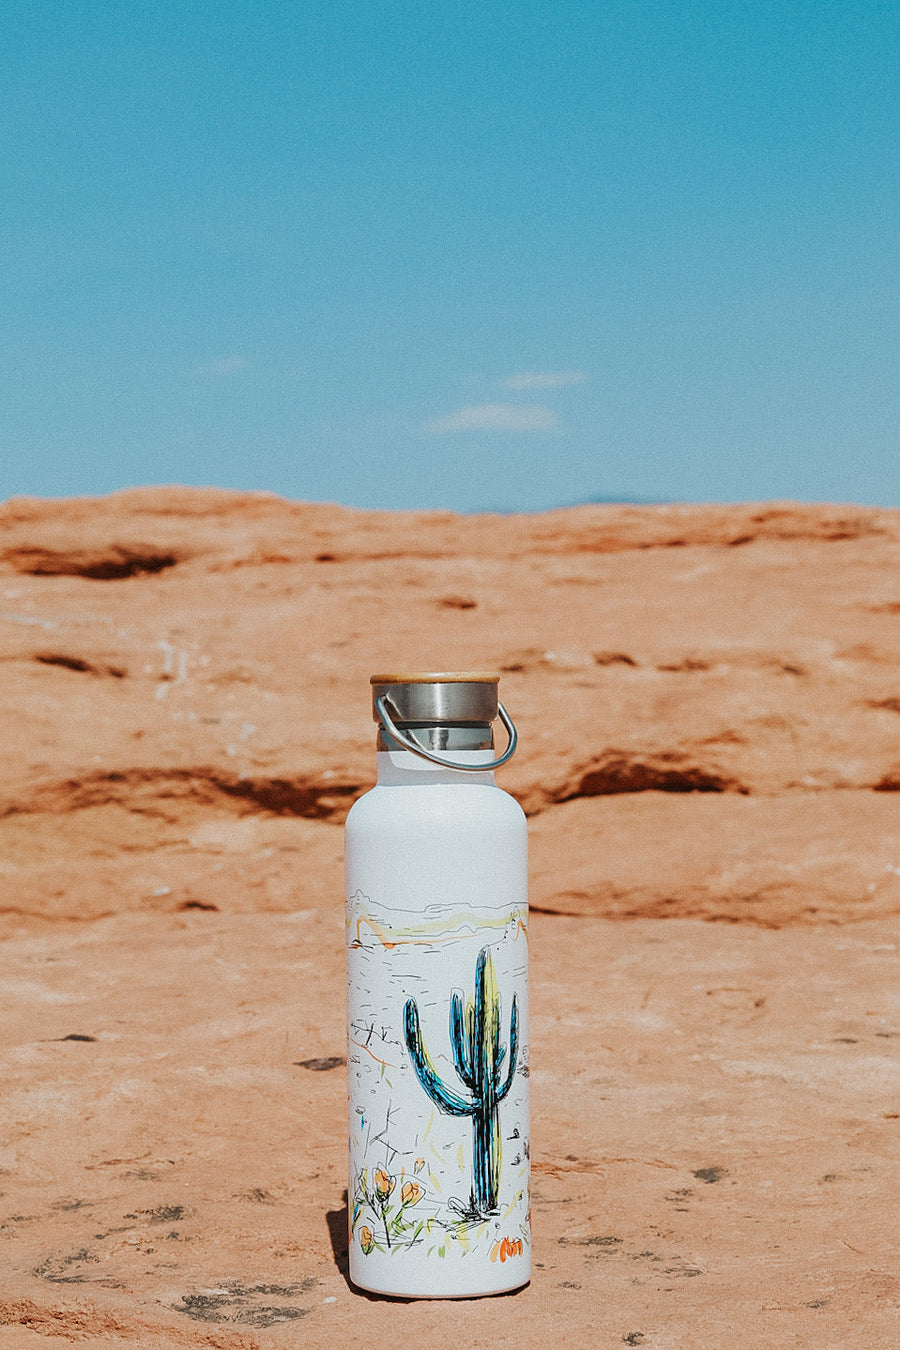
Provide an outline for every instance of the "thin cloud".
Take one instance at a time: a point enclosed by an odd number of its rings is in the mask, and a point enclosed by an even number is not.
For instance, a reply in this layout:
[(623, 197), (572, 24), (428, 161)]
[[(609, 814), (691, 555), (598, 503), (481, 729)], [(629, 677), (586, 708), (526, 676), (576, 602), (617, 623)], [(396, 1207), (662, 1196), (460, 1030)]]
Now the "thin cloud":
[(249, 365), (248, 359), (240, 355), (231, 355), (214, 359), (195, 368), (195, 375), (206, 376), (225, 375), (237, 373), (246, 370)]
[(538, 432), (554, 430), (559, 426), (559, 420), (555, 412), (543, 405), (519, 406), (507, 404), (484, 404), (463, 407), (445, 416), (434, 419), (424, 424), (423, 430), (432, 434), (458, 433), (475, 431), (522, 432)]
[(567, 372), (522, 372), (511, 375), (503, 381), (503, 387), (511, 390), (548, 389), (563, 387), (581, 383), (587, 378), (584, 371), (569, 371)]

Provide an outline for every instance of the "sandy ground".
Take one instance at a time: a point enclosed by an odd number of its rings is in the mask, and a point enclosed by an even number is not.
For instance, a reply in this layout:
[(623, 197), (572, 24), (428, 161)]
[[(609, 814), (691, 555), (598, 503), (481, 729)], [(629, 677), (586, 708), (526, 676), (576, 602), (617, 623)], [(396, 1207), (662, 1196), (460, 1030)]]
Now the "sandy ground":
[(871, 921), (838, 930), (710, 925), (694, 920), (616, 922), (535, 915), (532, 925), (535, 1275), (531, 1287), (515, 1296), (445, 1305), (370, 1299), (352, 1291), (346, 1280), (342, 924), (338, 913), (315, 909), (287, 915), (116, 917), (70, 931), (12, 934), (4, 946), (4, 1132), (0, 1239), (5, 1270), (0, 1345), (25, 1347), (52, 1335), (99, 1345), (279, 1347), (401, 1343), (414, 1348), (441, 1345), (571, 1345), (882, 1347), (896, 1346), (900, 1305), (896, 1203), (900, 1181), (900, 950), (895, 923)]
[[(0, 750), (0, 1345), (212, 1347), (541, 1345), (683, 1347), (895, 1347), (899, 1342), (900, 914), (900, 515), (851, 507), (586, 508), (534, 517), (364, 514), (252, 496), (170, 489), (66, 503), (15, 501), (0, 508), (0, 705), (8, 731)], [(502, 779), (530, 814), (535, 1278), (519, 1295), (447, 1305), (367, 1299), (347, 1285), (341, 824), (352, 800), (374, 780), (367, 676), (403, 655), (407, 667), (497, 667), (523, 746)]]

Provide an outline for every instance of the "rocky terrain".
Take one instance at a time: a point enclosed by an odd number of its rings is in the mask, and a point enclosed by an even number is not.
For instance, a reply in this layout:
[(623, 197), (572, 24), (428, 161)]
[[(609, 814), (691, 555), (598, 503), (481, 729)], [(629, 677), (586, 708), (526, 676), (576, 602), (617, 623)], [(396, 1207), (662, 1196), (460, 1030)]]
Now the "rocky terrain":
[[(359, 512), (266, 496), (167, 488), (68, 501), (13, 500), (0, 507), (0, 698), (6, 735), (0, 748), (0, 1050), (0, 1345), (307, 1346), (403, 1340), (407, 1346), (543, 1344), (562, 1333), (572, 1346), (896, 1346), (900, 1311), (896, 1227), (900, 1106), (897, 916), (900, 902), (900, 512), (839, 506), (585, 507), (525, 517)], [(516, 1297), (450, 1306), (388, 1303), (356, 1295), (345, 1280), (342, 822), (353, 800), (375, 780), (368, 675), (394, 668), (498, 670), (521, 750), (499, 777), (531, 817), (535, 1281)]]

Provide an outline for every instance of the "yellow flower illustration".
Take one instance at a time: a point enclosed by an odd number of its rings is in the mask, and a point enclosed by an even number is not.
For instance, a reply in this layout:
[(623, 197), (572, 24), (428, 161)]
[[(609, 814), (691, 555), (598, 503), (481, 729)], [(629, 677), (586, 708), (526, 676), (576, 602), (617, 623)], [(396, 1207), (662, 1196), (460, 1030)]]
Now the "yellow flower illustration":
[(374, 1237), (370, 1228), (364, 1225), (360, 1230), (360, 1241), (363, 1252), (367, 1255), (374, 1249)]
[(379, 1196), (385, 1199), (390, 1196), (395, 1186), (395, 1179), (380, 1169), (376, 1169), (375, 1174), (375, 1184), (376, 1190)]
[(401, 1201), (404, 1206), (413, 1205), (417, 1203), (422, 1197), (424, 1193), (421, 1185), (415, 1181), (410, 1181), (403, 1186), (401, 1192)]

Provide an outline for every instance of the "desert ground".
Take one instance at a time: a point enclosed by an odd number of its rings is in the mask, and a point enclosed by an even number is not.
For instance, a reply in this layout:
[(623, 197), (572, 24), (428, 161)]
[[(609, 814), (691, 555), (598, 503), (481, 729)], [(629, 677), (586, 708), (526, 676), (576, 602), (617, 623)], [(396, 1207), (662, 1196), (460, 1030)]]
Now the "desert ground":
[[(639, 1346), (647, 1350), (894, 1349), (900, 1330), (900, 512), (847, 506), (587, 506), (527, 516), (363, 512), (254, 494), (168, 488), (62, 501), (14, 499), (0, 506), (0, 764), (0, 1345), (285, 1350), (289, 1347)], [(343, 822), (351, 803), (375, 781), (369, 675), (397, 668), (497, 670), (521, 748), (498, 778), (530, 817), (534, 1280), (514, 1296), (450, 1303), (375, 1299), (347, 1282)]]

